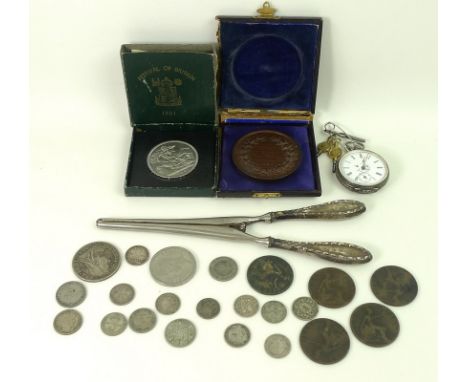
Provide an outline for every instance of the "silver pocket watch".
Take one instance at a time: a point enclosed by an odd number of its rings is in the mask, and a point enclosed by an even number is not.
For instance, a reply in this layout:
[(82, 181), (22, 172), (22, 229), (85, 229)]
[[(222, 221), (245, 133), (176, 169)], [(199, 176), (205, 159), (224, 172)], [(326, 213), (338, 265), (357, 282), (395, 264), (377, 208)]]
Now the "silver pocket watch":
[[(364, 148), (364, 139), (347, 134), (338, 126), (330, 122), (324, 125), (324, 131), (331, 135), (346, 139), (344, 146), (346, 152), (339, 157), (336, 167), (336, 175), (341, 184), (352, 191), (364, 194), (373, 193), (381, 189), (387, 183), (389, 176), (389, 168), (387, 163), (382, 156), (374, 152)], [(342, 130), (337, 132), (336, 129)]]

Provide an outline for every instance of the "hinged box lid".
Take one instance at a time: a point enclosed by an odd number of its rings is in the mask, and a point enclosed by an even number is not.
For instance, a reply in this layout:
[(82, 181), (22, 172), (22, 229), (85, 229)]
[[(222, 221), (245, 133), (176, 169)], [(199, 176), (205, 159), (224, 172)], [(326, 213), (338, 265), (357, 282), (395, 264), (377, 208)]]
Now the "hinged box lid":
[(126, 44), (121, 47), (121, 56), (124, 74), (130, 118), (132, 126), (151, 127), (163, 124), (174, 125), (175, 129), (182, 124), (201, 124), (213, 127), (216, 122), (216, 81), (217, 59), (215, 46), (208, 44)]
[(218, 16), (219, 23), (218, 34), (220, 49), (221, 71), (221, 84), (220, 107), (236, 114), (245, 109), (265, 110), (272, 114), (280, 112), (305, 112), (312, 116), (315, 109), (322, 26), (322, 18), (292, 17), (275, 17), (272, 13), (255, 17)]

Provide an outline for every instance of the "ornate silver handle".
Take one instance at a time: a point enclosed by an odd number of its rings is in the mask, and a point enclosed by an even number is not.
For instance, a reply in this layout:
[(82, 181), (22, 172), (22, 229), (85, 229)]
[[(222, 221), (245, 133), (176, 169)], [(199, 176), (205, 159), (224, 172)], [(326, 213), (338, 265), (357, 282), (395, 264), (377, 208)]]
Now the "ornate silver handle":
[(332, 242), (300, 242), (277, 239), (269, 237), (269, 241), (268, 246), (274, 248), (279, 248), (320, 257), (327, 260), (339, 263), (352, 264), (359, 264), (366, 263), (372, 260), (372, 254), (367, 249), (350, 243)]
[(362, 214), (366, 209), (365, 205), (361, 202), (354, 200), (338, 200), (326, 203), (290, 210), (271, 212), (268, 214), (271, 221), (286, 219), (341, 219), (356, 216)]

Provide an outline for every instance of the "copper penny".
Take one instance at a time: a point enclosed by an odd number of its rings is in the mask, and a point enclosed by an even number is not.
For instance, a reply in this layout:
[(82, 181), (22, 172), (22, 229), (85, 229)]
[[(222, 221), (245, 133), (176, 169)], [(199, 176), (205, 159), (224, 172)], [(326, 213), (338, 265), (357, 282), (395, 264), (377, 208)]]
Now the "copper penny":
[(386, 304), (394, 306), (403, 306), (408, 304), (414, 300), (418, 292), (418, 285), (414, 277), (406, 270), (397, 266), (385, 266), (375, 271), (371, 278), (371, 288), (376, 297), (381, 301)]
[(366, 303), (356, 308), (351, 315), (350, 324), (353, 333), (360, 341), (367, 345), (374, 347), (381, 347), (389, 345), (397, 338), (400, 329), (399, 322), (395, 314), (388, 308), (383, 305), (374, 303)]
[(312, 298), (320, 305), (330, 308), (339, 308), (348, 304), (353, 298), (355, 294), (355, 284), (349, 275), (345, 272), (336, 268), (323, 268), (313, 274), (309, 281), (308, 288)]
[(347, 354), (350, 347), (350, 339), (345, 329), (338, 323), (330, 319), (320, 318), (311, 321), (304, 326), (300, 334), (300, 345), (305, 355), (313, 361), (322, 364), (328, 365), (341, 361)]
[(232, 156), (233, 161), (238, 170), (250, 177), (259, 180), (276, 180), (284, 178), (295, 172), (301, 163), (302, 155), (300, 148), (296, 142), (289, 136), (283, 133), (271, 130), (260, 130), (246, 134), (237, 141), (233, 149)]

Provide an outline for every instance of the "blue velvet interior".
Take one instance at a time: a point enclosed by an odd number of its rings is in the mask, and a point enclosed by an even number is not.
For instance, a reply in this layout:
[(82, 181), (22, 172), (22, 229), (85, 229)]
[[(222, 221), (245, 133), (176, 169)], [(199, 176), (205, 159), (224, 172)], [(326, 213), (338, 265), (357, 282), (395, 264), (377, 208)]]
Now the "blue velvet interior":
[[(301, 191), (305, 190), (310, 191), (316, 189), (315, 178), (313, 171), (308, 133), (308, 127), (305, 125), (301, 126), (293, 125), (274, 125), (268, 126), (262, 125), (247, 124), (243, 125), (225, 125), (223, 128), (223, 140), (221, 158), (221, 165), (219, 183), (219, 190), (227, 192), (244, 191)], [(247, 176), (242, 173), (237, 169), (232, 160), (232, 150), (237, 140), (246, 134), (255, 131), (264, 129), (275, 130), (286, 134), (293, 138), (299, 145), (302, 152), (302, 160), (298, 169), (292, 174), (285, 178), (274, 181), (258, 181)]]
[(222, 63), (220, 106), (226, 108), (314, 110), (315, 101), (316, 75), (316, 68), (319, 59), (320, 25), (316, 19), (298, 19), (269, 21), (250, 19), (226, 19), (220, 18), (220, 27), (221, 57)]

